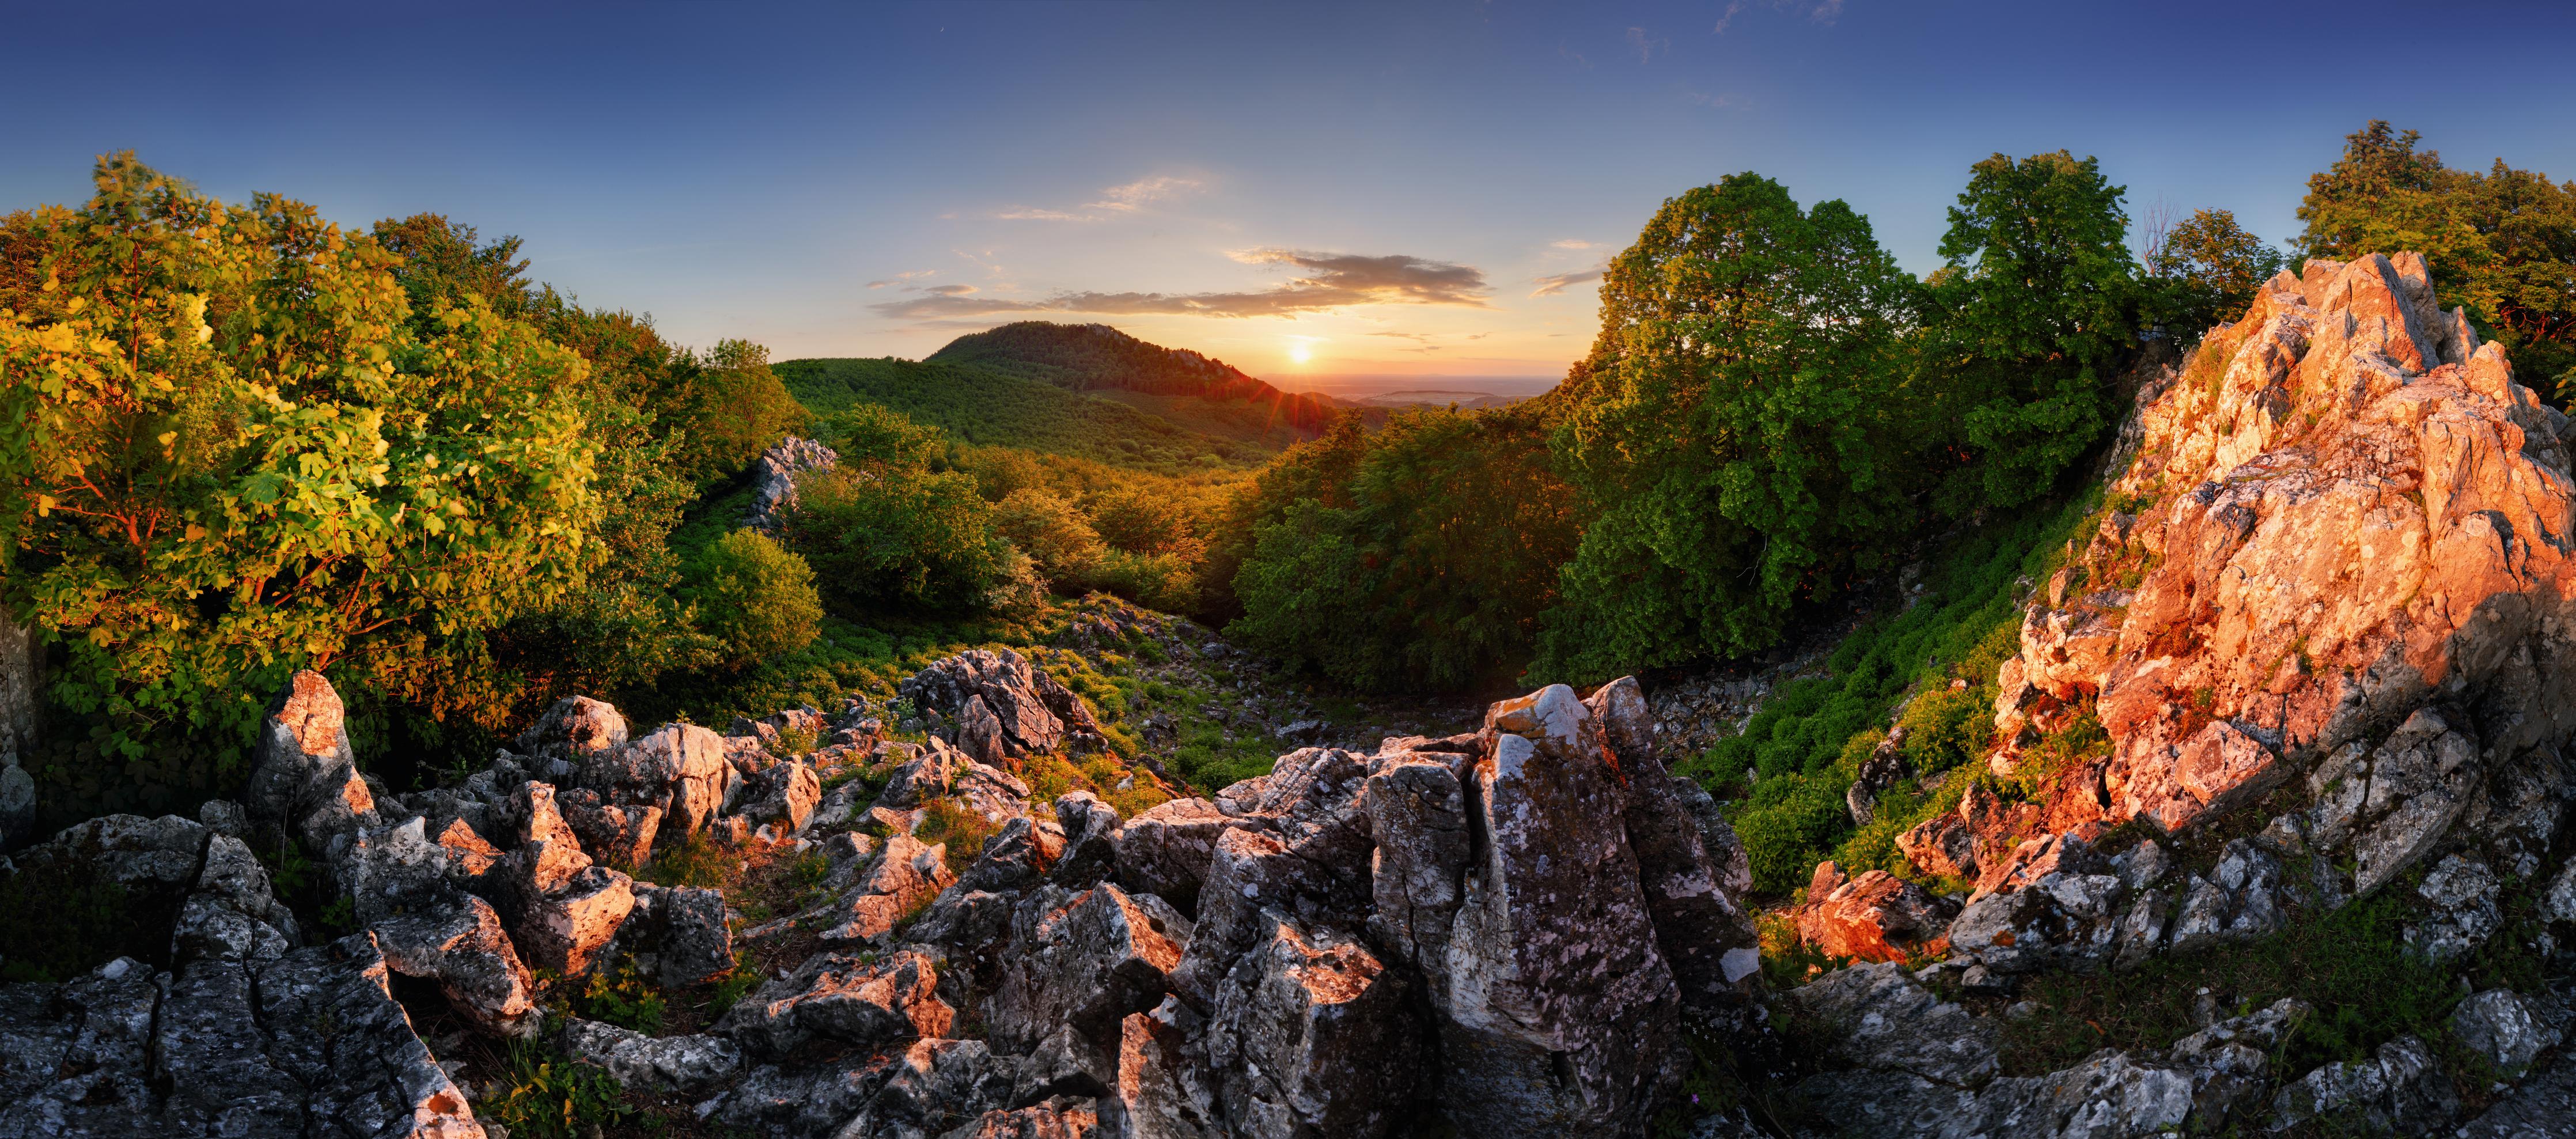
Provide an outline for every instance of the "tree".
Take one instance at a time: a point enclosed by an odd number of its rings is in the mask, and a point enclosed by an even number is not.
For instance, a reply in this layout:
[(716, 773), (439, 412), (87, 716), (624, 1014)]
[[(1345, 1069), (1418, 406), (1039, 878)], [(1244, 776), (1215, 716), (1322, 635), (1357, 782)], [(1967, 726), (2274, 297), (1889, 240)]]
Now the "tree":
[(1553, 475), (1545, 453), (1546, 426), (1536, 414), (1517, 408), (1485, 411), (1421, 410), (1398, 414), (1373, 436), (1348, 427), (1294, 456), (1305, 475), (1346, 472), (1329, 488), (1295, 476), (1269, 481), (1268, 492), (1284, 495), (1239, 513), (1253, 522), (1250, 548), (1229, 580), (1245, 614), (1228, 625), (1228, 634), (1346, 685), (1369, 690), (1455, 690), (1508, 680), (1529, 658), (1541, 615), (1555, 602), (1557, 568), (1570, 555), (1579, 529), (1577, 495)]
[(2145, 269), (2162, 290), (2169, 327), (2176, 333), (2194, 336), (2220, 322), (2240, 315), (2250, 306), (2260, 285), (2281, 271), (2287, 257), (2240, 226), (2231, 211), (2201, 209), (2165, 233)]
[(1941, 396), (1935, 422), (1955, 420), (1964, 426), (1962, 442), (1973, 461), (1955, 468), (1938, 501), (1954, 515), (1981, 506), (2015, 506), (2046, 491), (2059, 473), (2099, 436), (2106, 422), (2103, 387), (2133, 348), (2141, 300), (2136, 264), (2125, 243), (2124, 188), (2107, 183), (2093, 158), (2076, 160), (2061, 150), (2017, 161), (1999, 153), (1974, 165), (1938, 251), (1946, 261), (1931, 290), (1935, 308), (1925, 347), (1923, 385)]
[(1104, 550), (1099, 536), (1074, 503), (1043, 488), (1025, 486), (1012, 491), (995, 505), (995, 521), (998, 529), (1035, 562), (1040, 572), (1060, 588), (1077, 591), (1093, 587)]
[(1549, 614), (1539, 672), (1582, 679), (1714, 653), (1734, 656), (1776, 642), (1794, 602), (1828, 590), (1845, 571), (1875, 565), (1878, 542), (1908, 522), (1906, 442), (1917, 426), (1901, 417), (1902, 334), (1913, 321), (1917, 288), (1876, 243), (1866, 219), (1834, 200), (1804, 211), (1777, 182), (1746, 172), (1669, 200), (1603, 276), (1601, 333), (1569, 384), (1554, 449), (1564, 472), (1600, 508), (1563, 575), (1564, 604)]
[(721, 643), (724, 662), (738, 668), (775, 656), (803, 649), (815, 639), (824, 612), (813, 582), (813, 572), (805, 560), (757, 530), (733, 530), (706, 549), (691, 568), (689, 595), (696, 605), (700, 626)]
[(2429, 262), (2437, 297), (2444, 306), (2464, 306), (2486, 334), (2504, 346), (2518, 375), (2537, 386), (2555, 379), (2561, 401), (2576, 397), (2576, 183), (2551, 181), (2546, 174), (2509, 168), (2499, 157), (2485, 173), (2448, 168), (2436, 151), (2416, 149), (2421, 135), (2375, 120), (2347, 138), (2344, 154), (2330, 169), (2312, 176), (2298, 215), (2308, 226), (2298, 242), (2307, 256), (2347, 260), (2372, 253), (2421, 252)]
[(673, 431), (685, 437), (678, 459), (684, 472), (702, 485), (741, 472), (784, 435), (806, 429), (808, 416), (769, 367), (767, 348), (741, 340), (723, 340), (702, 356), (682, 388), (663, 411)]
[(937, 429), (915, 425), (898, 412), (861, 403), (831, 418), (826, 429), (842, 461), (833, 470), (800, 478), (797, 503), (788, 520), (789, 543), (808, 560), (829, 591), (852, 604), (957, 611), (997, 606), (1035, 584), (1028, 560), (995, 529), (994, 508), (977, 493), (973, 478), (959, 471), (934, 472), (929, 465), (945, 455), (945, 438)]
[(494, 627), (554, 602), (582, 581), (593, 544), (595, 450), (570, 391), (585, 381), (585, 362), (483, 302), (441, 303), (421, 322), (392, 271), (398, 258), (371, 237), (346, 235), (305, 204), (266, 194), (241, 207), (213, 201), (121, 154), (99, 162), (95, 196), (79, 211), (52, 207), (9, 220), (0, 263), (37, 265), (42, 279), (0, 297), (0, 483), (10, 487), (0, 529), (0, 600), (61, 646), (54, 701), (100, 724), (91, 755), (45, 772), (77, 794), (133, 802), (209, 787), (238, 768), (268, 695), (296, 668), (329, 669), (345, 686), (426, 700), (449, 662), (478, 656)]

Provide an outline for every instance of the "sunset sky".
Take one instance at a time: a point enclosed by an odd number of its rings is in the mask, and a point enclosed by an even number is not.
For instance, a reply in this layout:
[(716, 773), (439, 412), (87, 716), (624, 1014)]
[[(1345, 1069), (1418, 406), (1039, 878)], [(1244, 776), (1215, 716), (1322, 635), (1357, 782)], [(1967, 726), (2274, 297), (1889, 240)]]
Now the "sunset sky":
[(925, 355), (956, 335), (1013, 319), (1102, 320), (1159, 343), (1198, 348), (1291, 387), (1348, 374), (1554, 378), (1595, 330), (1595, 273), (1669, 194), (1747, 168), (1781, 179), (1803, 203), (1840, 196), (1868, 215), (1907, 269), (1925, 272), (1968, 164), (1994, 151), (2097, 154), (2138, 215), (2149, 204), (2228, 207), (2265, 239), (2289, 237), (2306, 175), (2333, 161), (2344, 135), (2376, 116), (2419, 131), (2455, 165), (2508, 162), (2576, 178), (2576, 90), (2561, 51), (2576, 20), (2567, 5), (2159, 4), (2125, 16), (2102, 4), (1723, 0), (1689, 5), (964, 3), (960, 5), (407, 6), (411, 11), (65, 5), (12, 15), (13, 62), (0, 79), (0, 208), (82, 199), (92, 156), (119, 147), (230, 200), (268, 189), (307, 199), (347, 225), (428, 210), (525, 239), (534, 274), (594, 304), (647, 311), (680, 343), (757, 339), (777, 355)]

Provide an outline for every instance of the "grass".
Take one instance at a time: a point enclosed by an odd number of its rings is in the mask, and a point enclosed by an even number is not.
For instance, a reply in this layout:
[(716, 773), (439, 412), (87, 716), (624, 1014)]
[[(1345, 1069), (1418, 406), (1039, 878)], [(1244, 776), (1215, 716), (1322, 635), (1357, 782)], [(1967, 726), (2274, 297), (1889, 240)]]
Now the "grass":
[(636, 972), (633, 961), (626, 960), (613, 973), (604, 970), (593, 973), (570, 1004), (584, 1018), (607, 1023), (650, 1035), (661, 1035), (665, 1021), (667, 1001), (657, 986)]
[(682, 842), (665, 848), (638, 872), (638, 876), (663, 887), (721, 888), (730, 877), (737, 860), (721, 848), (709, 834), (701, 832), (690, 836)]
[[(2097, 520), (2090, 494), (2052, 513), (2035, 511), (1956, 541), (1927, 575), (1924, 592), (1903, 610), (1874, 619), (1847, 636), (1828, 658), (1827, 674), (1782, 684), (1740, 732), (1677, 767), (1732, 803), (1730, 813), (1751, 859), (1757, 893), (1777, 898), (1805, 883), (1817, 862), (1840, 854), (1856, 868), (1887, 866), (1894, 860), (1893, 837), (1936, 807), (1937, 799), (1900, 791), (1869, 832), (1855, 834), (1844, 795), (1886, 729), (1890, 711), (1909, 690), (1922, 693), (1905, 711), (1907, 757), (1919, 774), (1955, 769), (1980, 756), (1986, 746), (1996, 667), (2018, 649), (2017, 583), (2045, 581), (2069, 536)], [(1751, 788), (1743, 786), (1748, 767), (1758, 773)]]
[(634, 1112), (617, 1082), (600, 1067), (570, 1060), (540, 1045), (515, 1043), (507, 1055), (501, 1093), (485, 1097), (475, 1108), (478, 1117), (507, 1126), (512, 1137), (529, 1136), (538, 1139), (570, 1139), (623, 1123)]
[[(2276, 1053), (2274, 1072), (2295, 1076), (2325, 1063), (2364, 1059), (2385, 1041), (2407, 1033), (2438, 1043), (2447, 1038), (2446, 1019), (2463, 994), (2456, 979), (2462, 972), (2435, 964), (2408, 949), (2402, 939), (2411, 888), (2393, 887), (2331, 913), (2295, 915), (2283, 931), (2260, 940), (2153, 959), (2133, 971), (2092, 976), (2051, 973), (2032, 978), (2020, 993), (2039, 1007), (2033, 1016), (2003, 1019), (2002, 1060), (2006, 1074), (2034, 1075), (2071, 1066), (2099, 1048), (2160, 1049), (2199, 1029), (2191, 1010), (2203, 987), (2219, 1000), (2224, 1016), (2247, 1015), (2283, 998), (2303, 999), (2317, 1010), (2297, 1024)], [(2490, 945), (2503, 957), (2519, 956), (2510, 947)]]
[(943, 796), (924, 803), (922, 819), (914, 831), (914, 837), (926, 845), (947, 844), (951, 861), (961, 866), (979, 854), (985, 841), (1000, 831), (1003, 825), (991, 821), (959, 800)]

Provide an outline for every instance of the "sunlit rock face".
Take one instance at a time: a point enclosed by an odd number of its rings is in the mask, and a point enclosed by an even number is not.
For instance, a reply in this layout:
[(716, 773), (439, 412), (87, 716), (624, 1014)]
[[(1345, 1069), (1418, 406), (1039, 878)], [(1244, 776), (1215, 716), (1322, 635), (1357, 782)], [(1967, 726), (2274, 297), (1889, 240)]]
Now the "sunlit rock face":
[(2421, 256), (2310, 263), (2267, 282), (2242, 321), (2212, 331), (2186, 372), (2141, 411), (2138, 457), (2110, 494), (2121, 508), (2077, 564), (2143, 566), (2132, 582), (2061, 577), (2025, 622), (2022, 658), (2008, 669), (1998, 720), (2010, 732), (2034, 701), (2070, 703), (2092, 696), (2116, 750), (2086, 790), (2094, 802), (2051, 811), (2056, 824), (2088, 812), (2106, 823), (2141, 818), (2170, 833), (2226, 811), (2330, 760), (2362, 798), (2330, 822), (2360, 850), (2366, 890), (2409, 865), (2455, 823), (2482, 773), (2564, 740), (2572, 727), (2569, 606), (2571, 505), (2566, 419), (2515, 381), (2499, 347), (2479, 344), (2463, 313), (2438, 311)]

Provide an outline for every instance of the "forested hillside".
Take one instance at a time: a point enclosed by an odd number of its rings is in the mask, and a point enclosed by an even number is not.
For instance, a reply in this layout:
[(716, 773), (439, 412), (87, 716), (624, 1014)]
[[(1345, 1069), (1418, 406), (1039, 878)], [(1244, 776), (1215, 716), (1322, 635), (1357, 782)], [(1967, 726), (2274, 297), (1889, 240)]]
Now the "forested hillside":
[(791, 360), (775, 366), (781, 380), (805, 408), (827, 415), (861, 402), (884, 406), (946, 431), (963, 444), (1014, 446), (1166, 473), (1255, 464), (1277, 448), (1241, 438), (1190, 430), (1152, 412), (978, 366), (886, 359)]
[(1070, 325), (1026, 320), (957, 338), (927, 359), (932, 362), (974, 365), (1080, 391), (1114, 391), (1150, 397), (1191, 397), (1217, 404), (1246, 404), (1265, 412), (1267, 420), (1309, 433), (1321, 429), (1334, 415), (1330, 401), (1311, 395), (1291, 395), (1216, 359), (1192, 351), (1151, 344), (1103, 324)]

